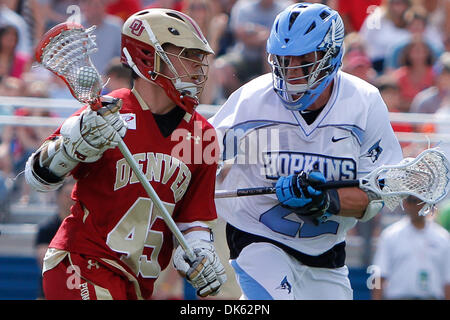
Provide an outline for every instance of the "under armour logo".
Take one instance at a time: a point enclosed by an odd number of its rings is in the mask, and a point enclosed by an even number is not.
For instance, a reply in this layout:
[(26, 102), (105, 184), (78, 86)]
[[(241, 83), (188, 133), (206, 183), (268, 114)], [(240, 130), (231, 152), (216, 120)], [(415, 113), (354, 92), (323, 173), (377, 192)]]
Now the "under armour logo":
[(88, 266), (86, 267), (90, 270), (93, 268), (91, 267), (96, 267), (96, 269), (99, 269), (99, 266), (97, 261), (92, 261), (90, 258), (88, 261)]
[(191, 132), (188, 132), (187, 137), (186, 135), (186, 140), (189, 140), (193, 138), (195, 143), (195, 144), (199, 144), (200, 140), (201, 140), (200, 136), (192, 136)]
[(142, 21), (136, 19), (130, 24), (129, 28), (131, 29), (131, 33), (137, 36), (140, 36), (142, 33), (144, 29), (144, 26), (142, 25)]

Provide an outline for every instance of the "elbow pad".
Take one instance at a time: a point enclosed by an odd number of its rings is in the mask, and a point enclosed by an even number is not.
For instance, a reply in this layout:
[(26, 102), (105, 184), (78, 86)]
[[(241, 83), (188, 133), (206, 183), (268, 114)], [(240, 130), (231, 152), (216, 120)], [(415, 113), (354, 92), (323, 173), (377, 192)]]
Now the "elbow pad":
[(25, 171), (25, 178), (28, 184), (35, 190), (43, 192), (53, 191), (57, 189), (62, 185), (64, 178), (79, 163), (67, 155), (63, 143), (63, 137), (59, 137), (58, 139), (51, 141), (47, 141), (34, 153), (30, 156), (26, 164)]
[[(25, 179), (28, 185), (30, 185), (34, 190), (42, 192), (47, 192), (57, 190), (63, 183), (63, 179), (51, 179), (51, 172), (45, 168), (39, 167), (38, 153), (33, 153), (29, 158), (26, 163), (25, 170)], [(42, 172), (40, 174), (36, 173), (40, 171)]]

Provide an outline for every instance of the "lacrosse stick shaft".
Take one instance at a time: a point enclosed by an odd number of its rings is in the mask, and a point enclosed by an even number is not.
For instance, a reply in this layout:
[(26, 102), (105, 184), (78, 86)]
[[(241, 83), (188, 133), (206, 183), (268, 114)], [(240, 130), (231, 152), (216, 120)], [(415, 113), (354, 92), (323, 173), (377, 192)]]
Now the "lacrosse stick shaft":
[[(271, 194), (276, 193), (276, 187), (256, 187), (254, 188), (245, 188), (234, 190), (219, 190), (215, 192), (215, 198), (224, 198), (237, 197), (258, 195)], [(338, 188), (353, 187), (359, 187), (361, 181), (357, 180), (347, 180), (345, 181), (332, 181), (328, 182), (315, 186), (316, 189), (323, 190)]]
[(174, 235), (185, 252), (190, 260), (193, 261), (195, 260), (195, 255), (183, 235), (170, 215), (154, 189), (141, 171), (128, 148), (122, 139), (119, 137), (119, 142), (118, 147), (124, 157), (134, 173), (142, 185), (149, 196), (153, 203), (159, 211), (166, 224)]

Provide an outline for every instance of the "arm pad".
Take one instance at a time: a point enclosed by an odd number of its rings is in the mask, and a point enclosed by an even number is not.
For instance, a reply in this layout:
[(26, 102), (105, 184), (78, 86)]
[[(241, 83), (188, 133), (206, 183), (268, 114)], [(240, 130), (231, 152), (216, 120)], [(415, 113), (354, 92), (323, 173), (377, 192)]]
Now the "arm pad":
[[(54, 175), (47, 169), (39, 166), (39, 160), (38, 162), (39, 153), (37, 152), (31, 155), (26, 163), (25, 170), (25, 180), (34, 190), (42, 192), (47, 192), (56, 190), (63, 185), (63, 178), (59, 179)], [(37, 171), (41, 171), (38, 175)], [(46, 176), (45, 178), (42, 176)]]
[(51, 141), (46, 141), (37, 152), (39, 155), (39, 166), (43, 168), (48, 168), (50, 172), (58, 177), (62, 178), (68, 174), (72, 169), (74, 169), (79, 162), (75, 160), (67, 154), (66, 150), (64, 146), (64, 138), (61, 136), (55, 140)]
[(62, 185), (64, 178), (70, 171), (76, 167), (79, 162), (68, 156), (65, 150), (63, 142), (63, 137), (59, 136), (56, 140), (48, 140), (34, 153), (30, 156), (26, 164), (25, 171), (25, 178), (28, 184), (35, 190), (43, 192), (53, 191), (57, 189)]

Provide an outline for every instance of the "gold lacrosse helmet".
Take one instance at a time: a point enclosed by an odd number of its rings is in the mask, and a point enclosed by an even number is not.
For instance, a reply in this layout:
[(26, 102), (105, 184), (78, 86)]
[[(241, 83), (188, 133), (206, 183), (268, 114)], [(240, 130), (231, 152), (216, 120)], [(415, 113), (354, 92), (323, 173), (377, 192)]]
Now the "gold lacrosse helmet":
[[(175, 10), (158, 8), (140, 11), (130, 16), (125, 22), (122, 29), (121, 61), (131, 67), (139, 77), (155, 83), (164, 89), (167, 95), (179, 106), (191, 114), (199, 102), (199, 98), (206, 81), (208, 69), (207, 55), (214, 53), (196, 22), (184, 13)], [(194, 73), (188, 71), (185, 65), (188, 60), (197, 62), (199, 66)], [(176, 55), (165, 50), (166, 43), (179, 47), (181, 51)], [(176, 58), (183, 67), (177, 71), (170, 60)], [(164, 64), (168, 65), (169, 75), (161, 73)]]

